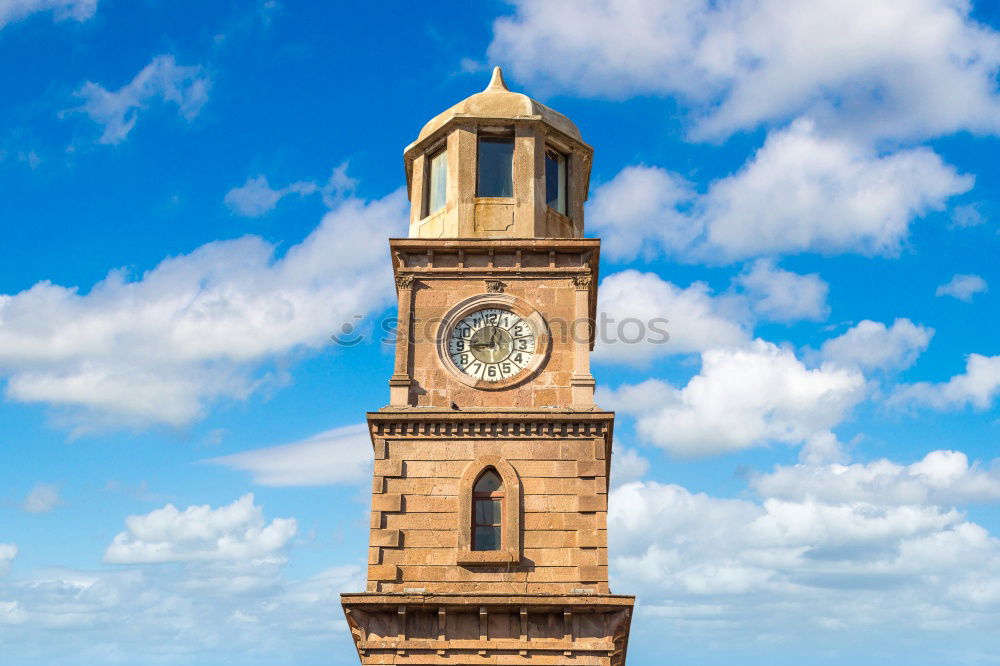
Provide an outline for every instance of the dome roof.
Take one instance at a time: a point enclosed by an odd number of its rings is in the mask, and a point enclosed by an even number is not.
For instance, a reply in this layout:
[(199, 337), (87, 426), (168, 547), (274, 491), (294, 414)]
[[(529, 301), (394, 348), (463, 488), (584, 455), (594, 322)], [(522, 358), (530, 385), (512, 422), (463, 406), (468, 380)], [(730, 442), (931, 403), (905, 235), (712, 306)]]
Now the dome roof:
[(565, 116), (534, 100), (523, 94), (511, 92), (505, 84), (500, 67), (495, 67), (489, 84), (486, 89), (465, 99), (432, 119), (422, 128), (416, 141), (418, 143), (435, 132), (452, 119), (458, 117), (501, 119), (533, 118), (541, 120), (574, 139), (583, 142), (577, 126)]

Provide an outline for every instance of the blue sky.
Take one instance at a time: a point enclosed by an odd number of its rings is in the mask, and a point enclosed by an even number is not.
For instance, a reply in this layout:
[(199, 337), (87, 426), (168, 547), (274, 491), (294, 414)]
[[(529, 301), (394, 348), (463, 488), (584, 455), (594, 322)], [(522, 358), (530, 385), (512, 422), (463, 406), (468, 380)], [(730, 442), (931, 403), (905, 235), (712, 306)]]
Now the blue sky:
[[(392, 360), (376, 329), (394, 300), (385, 238), (407, 233), (401, 152), (430, 117), (486, 85), (491, 65), (502, 64), (508, 84), (572, 117), (596, 151), (586, 228), (603, 239), (601, 308), (607, 318), (670, 319), (668, 344), (602, 342), (594, 353), (600, 405), (618, 412), (610, 517), (612, 590), (639, 595), (629, 655), (631, 664), (899, 664), (988, 664), (1000, 661), (1000, 480), (998, 216), (1000, 212), (1000, 12), (992, 3), (955, 0), (818, 0), (456, 3), (126, 2), (119, 0), (0, 0), (0, 322), (0, 652), (14, 664), (355, 664), (337, 594), (363, 588), (370, 464), (362, 413), (385, 405)], [(346, 323), (364, 340), (346, 348), (329, 340)]]

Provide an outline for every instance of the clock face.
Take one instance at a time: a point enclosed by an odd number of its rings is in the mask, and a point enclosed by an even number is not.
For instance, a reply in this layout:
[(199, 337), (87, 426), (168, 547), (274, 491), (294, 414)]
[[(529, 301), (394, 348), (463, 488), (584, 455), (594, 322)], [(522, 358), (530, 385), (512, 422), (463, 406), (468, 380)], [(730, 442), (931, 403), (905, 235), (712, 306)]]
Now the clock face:
[(489, 382), (497, 382), (509, 379), (521, 373), (532, 361), (536, 352), (536, 338), (534, 330), (524, 319), (510, 311), (497, 308), (484, 308), (468, 314), (456, 323), (449, 333), (448, 344), (448, 353), (452, 361), (459, 370), (472, 378)]

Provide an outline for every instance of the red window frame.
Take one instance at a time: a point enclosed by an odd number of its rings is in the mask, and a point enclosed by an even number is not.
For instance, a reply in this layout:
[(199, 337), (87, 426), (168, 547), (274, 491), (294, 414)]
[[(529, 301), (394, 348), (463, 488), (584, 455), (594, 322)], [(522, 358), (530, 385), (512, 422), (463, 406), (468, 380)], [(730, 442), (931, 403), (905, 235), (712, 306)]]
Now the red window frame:
[[(471, 525), (472, 551), (493, 551), (502, 550), (504, 538), (503, 519), (505, 511), (505, 498), (503, 478), (496, 469), (489, 467), (481, 472), (477, 477), (473, 485)], [(479, 500), (499, 500), (499, 515), (496, 523), (477, 523), (477, 505)], [(476, 536), (478, 527), (487, 527), (498, 529), (500, 538), (493, 548), (481, 548), (477, 542)], [(476, 488), (483, 476), (491, 472), (496, 476), (500, 483), (496, 490), (489, 492), (476, 492)]]

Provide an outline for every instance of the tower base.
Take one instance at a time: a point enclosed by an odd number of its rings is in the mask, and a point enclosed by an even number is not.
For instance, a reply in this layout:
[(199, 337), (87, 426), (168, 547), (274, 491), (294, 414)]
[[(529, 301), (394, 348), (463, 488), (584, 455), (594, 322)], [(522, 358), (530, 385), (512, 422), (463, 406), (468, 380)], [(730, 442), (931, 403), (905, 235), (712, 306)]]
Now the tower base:
[(634, 596), (599, 594), (562, 595), (556, 594), (424, 594), (416, 589), (401, 593), (347, 593), (340, 596), (362, 665), (366, 666), (410, 664), (432, 664), (471, 665), (482, 664), (533, 665), (624, 666)]

